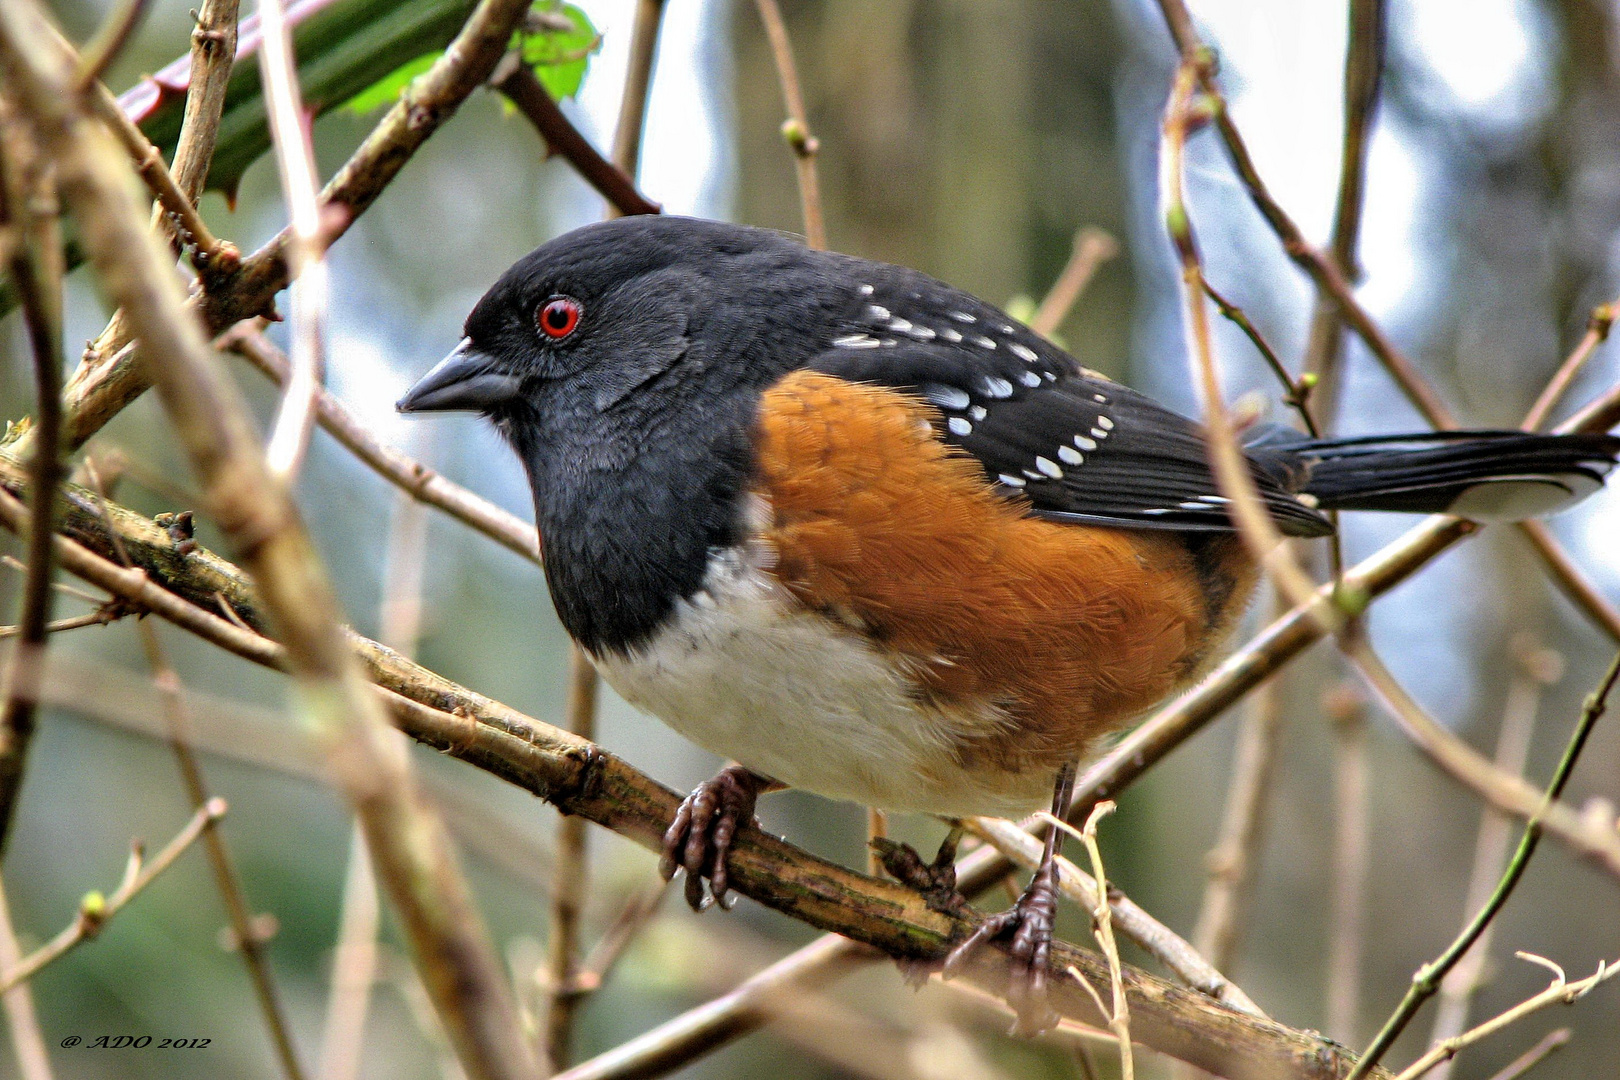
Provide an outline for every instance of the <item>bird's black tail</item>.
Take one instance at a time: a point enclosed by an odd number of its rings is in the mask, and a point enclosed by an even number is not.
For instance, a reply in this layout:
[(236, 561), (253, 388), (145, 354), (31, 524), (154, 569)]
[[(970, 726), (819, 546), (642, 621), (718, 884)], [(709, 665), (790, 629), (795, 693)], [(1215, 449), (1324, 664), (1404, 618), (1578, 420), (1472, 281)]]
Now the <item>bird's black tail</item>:
[(1405, 435), (1299, 441), (1288, 448), (1309, 472), (1301, 490), (1316, 499), (1322, 509), (1372, 510), (1423, 513), (1450, 513), (1481, 520), (1522, 520), (1561, 510), (1597, 490), (1620, 454), (1620, 437), (1603, 434), (1548, 435), (1509, 431), (1459, 431)]

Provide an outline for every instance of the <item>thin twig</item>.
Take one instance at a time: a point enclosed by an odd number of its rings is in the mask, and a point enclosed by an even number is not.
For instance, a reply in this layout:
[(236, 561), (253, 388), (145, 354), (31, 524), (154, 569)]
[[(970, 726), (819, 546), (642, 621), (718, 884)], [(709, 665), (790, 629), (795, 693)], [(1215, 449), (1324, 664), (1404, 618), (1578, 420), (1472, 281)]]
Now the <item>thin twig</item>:
[(1239, 916), (1250, 893), (1262, 832), (1268, 818), (1264, 812), (1274, 772), (1277, 736), (1282, 716), (1281, 704), (1275, 684), (1269, 683), (1258, 686), (1250, 696), (1240, 731), (1218, 838), (1204, 859), (1208, 879), (1193, 934), (1194, 946), (1222, 971), (1232, 966), (1241, 929)]
[(666, 0), (637, 0), (635, 18), (632, 31), (627, 77), (614, 136), (611, 159), (615, 166), (633, 181), (638, 175), (644, 125), (664, 8)]
[[(400, 451), (377, 440), (370, 430), (337, 398), (322, 388), (316, 398), (317, 417), (322, 427), (367, 465), (417, 500), (437, 508), (512, 551), (538, 564), (541, 556), (534, 526), (475, 494)], [(222, 336), (219, 344), (245, 358), (278, 385), (285, 385), (290, 366), (288, 358), (255, 327), (246, 323)]]
[(227, 812), (225, 800), (215, 797), (195, 812), (186, 825), (150, 862), (144, 860), (140, 843), (134, 845), (121, 882), (109, 896), (94, 891), (85, 895), (76, 918), (51, 940), (0, 974), (0, 994), (30, 979), (46, 966), (83, 942), (96, 936), (110, 919), (173, 864), (209, 827)]
[(1535, 431), (1541, 427), (1600, 344), (1606, 340), (1614, 323), (1616, 312), (1616, 301), (1595, 306), (1589, 317), (1586, 332), (1543, 389), (1527, 414), (1521, 426), (1525, 431)]
[(1607, 634), (1612, 641), (1620, 645), (1620, 611), (1580, 570), (1564, 547), (1556, 539), (1546, 524), (1541, 521), (1518, 522), (1518, 529), (1530, 543), (1557, 587), (1574, 606), (1585, 614), (1595, 627)]
[[(69, 631), (92, 626), (108, 625), (133, 613), (123, 602), (114, 600), (104, 603), (91, 612), (81, 615), (50, 621), (45, 628), (45, 633), (49, 634)], [(16, 636), (21, 632), (22, 627), (18, 625), (0, 626), (0, 639)]]
[[(1543, 833), (1545, 811), (1559, 798), (1597, 720), (1606, 710), (1608, 697), (1620, 675), (1620, 653), (1616, 654), (1597, 689), (1588, 697), (1566, 747), (1536, 811), (1529, 818), (1519, 844), (1490, 898), (1445, 951), (1415, 973), (1409, 990), (1346, 1080), (1360, 1080), (1384, 1055), (1423, 1003), (1439, 989), (1440, 982), (1477, 940), (1508, 899), (1526, 869)], [(1362, 640), (1346, 642), (1346, 652), (1408, 730), (1431, 723)]]
[(105, 85), (97, 82), (85, 96), (97, 118), (110, 130), (133, 162), (136, 170), (165, 212), (176, 220), (182, 238), (195, 249), (197, 266), (222, 273), (235, 268), (239, 262), (239, 254), (234, 245), (216, 238), (203, 221), (192, 200), (180, 188), (163, 159), (162, 153), (128, 117)]
[(81, 92), (99, 79), (117, 58), (140, 23), (150, 5), (150, 0), (120, 0), (116, 7), (108, 13), (92, 38), (82, 49), (82, 56), (76, 76), (76, 85)]
[(289, 209), (291, 236), (288, 252), (291, 278), (291, 373), (267, 443), (266, 458), (272, 477), (290, 486), (298, 474), (315, 421), (315, 397), (326, 376), (325, 330), (328, 284), (318, 194), (320, 186), (283, 0), (258, 0), (262, 40), (259, 55), (272, 141), (284, 198)]
[(823, 250), (828, 246), (822, 201), (817, 174), (816, 158), (821, 145), (810, 129), (791, 44), (777, 0), (756, 0), (756, 6), (770, 46), (788, 115), (781, 129), (783, 137), (794, 154), (806, 240), (811, 249)]
[[(543, 1060), (551, 1074), (565, 1069), (572, 1060), (574, 1024), (583, 997), (576, 993), (583, 909), (587, 891), (588, 871), (585, 821), (575, 815), (562, 816), (557, 828), (545, 984), (547, 996), (541, 1029)], [(575, 644), (568, 651), (569, 666), (565, 712), (569, 732), (594, 742), (598, 699), (598, 675), (588, 656)]]
[(1119, 244), (1107, 231), (1088, 225), (1076, 233), (1069, 259), (1027, 324), (1032, 331), (1049, 338), (1063, 322), (1102, 264), (1116, 257), (1119, 251)]
[[(1114, 803), (1104, 800), (1094, 807), (1083, 828), (1077, 833), (1088, 853), (1095, 882), (1096, 901), (1091, 910), (1093, 933), (1107, 961), (1112, 993), (1111, 1005), (1105, 1008), (1097, 992), (1083, 974), (1073, 966), (1068, 968), (1070, 975), (1096, 999), (1097, 1010), (1107, 1017), (1109, 1028), (1117, 1039), (1121, 1062), (1121, 1080), (1134, 1080), (1135, 1072), (1130, 1023), (1130, 1010), (1123, 983), (1122, 968), (1113, 929), (1106, 874), (1097, 841), (1096, 831), (1099, 821), (1114, 810)], [(1065, 823), (1052, 822), (1066, 830), (1075, 831)]]
[(1325, 707), (1334, 728), (1334, 835), (1332, 859), (1332, 914), (1325, 997), (1326, 1031), (1336, 1039), (1349, 1042), (1358, 1037), (1367, 887), (1371, 848), (1368, 827), (1368, 736), (1364, 704), (1352, 690), (1344, 686), (1331, 693)]
[(1308, 243), (1301, 230), (1271, 194), (1260, 175), (1222, 95), (1215, 75), (1213, 54), (1199, 41), (1183, 0), (1157, 0), (1184, 64), (1193, 66), (1200, 89), (1207, 98), (1211, 115), (1239, 179), (1260, 213), (1280, 239), (1287, 255), (1309, 275), (1321, 291), (1331, 297), (1349, 327), (1360, 336), (1418, 410), (1438, 428), (1456, 427), (1451, 414), (1406, 355), (1388, 337), (1355, 296), (1352, 286), (1333, 258)]
[(565, 158), (587, 182), (623, 215), (654, 214), (662, 212), (662, 207), (639, 191), (631, 177), (601, 155), (567, 118), (530, 68), (519, 62), (511, 72), (494, 84), (532, 124), (544, 140), (549, 154), (555, 154)]
[(1396, 1080), (1417, 1080), (1442, 1061), (1451, 1059), (1462, 1049), (1552, 1004), (1571, 1004), (1610, 978), (1620, 974), (1620, 960), (1612, 966), (1601, 960), (1594, 975), (1570, 984), (1562, 969), (1557, 965), (1541, 957), (1521, 951), (1515, 954), (1519, 958), (1548, 968), (1554, 972), (1553, 982), (1541, 992), (1468, 1031), (1434, 1046), (1411, 1066), (1399, 1074)]
[(1537, 1065), (1569, 1042), (1573, 1034), (1570, 1028), (1565, 1027), (1556, 1029), (1546, 1035), (1534, 1046), (1490, 1078), (1490, 1080), (1519, 1080)]
[(1255, 347), (1284, 388), (1283, 401), (1298, 414), (1306, 430), (1314, 437), (1319, 438), (1321, 433), (1309, 408), (1309, 399), (1317, 381), (1317, 376), (1309, 371), (1296, 380), (1291, 376), (1273, 348), (1243, 310), (1214, 288), (1208, 281), (1204, 280), (1201, 284), (1205, 293), (1214, 301), (1221, 315), (1238, 327)]
[[(204, 848), (237, 946), (242, 956), (278, 1062), (288, 1080), (301, 1080), (303, 1073), (269, 965), (241, 880), (223, 835), (215, 823), (210, 823), (203, 835)], [(183, 784), (194, 811), (200, 812), (212, 800), (191, 745), (191, 716), (179, 675), (168, 660), (154, 624), (141, 618), (136, 623), (155, 688), (159, 693), (169, 745), (175, 756)], [(107, 506), (109, 502), (92, 458), (83, 463), (91, 486), (97, 496), (97, 506), (110, 536), (116, 535)], [(133, 570), (126, 547), (115, 545), (121, 564)]]
[(0, 854), (6, 848), (35, 728), (37, 701), (35, 678), (46, 644), (52, 603), (53, 537), (61, 481), (65, 472), (61, 459), (62, 283), (64, 268), (55, 181), (22, 124), (8, 114), (3, 123), (5, 150), (0, 155), (0, 196), (4, 202), (3, 221), (17, 233), (7, 268), (21, 298), (30, 346), (36, 401), (36, 434), (31, 458), (27, 559), (17, 645), (0, 681)]
[[(1557, 654), (1516, 639), (1513, 646), (1515, 671), (1507, 693), (1494, 758), (1495, 767), (1510, 775), (1523, 775), (1544, 687), (1558, 679), (1564, 663)], [(1430, 1041), (1435, 1044), (1463, 1033), (1473, 995), (1484, 981), (1495, 924), (1491, 923), (1477, 941), (1442, 981)], [(1481, 813), (1472, 871), (1464, 904), (1464, 916), (1485, 906), (1502, 872), (1511, 838), (1511, 820), (1488, 806)], [(1436, 1066), (1435, 1080), (1446, 1080), (1451, 1073), (1451, 1061)]]
[[(1166, 227), (1180, 258), (1186, 326), (1190, 337), (1189, 365), (1203, 402), (1211, 463), (1219, 491), (1229, 500), (1232, 520), (1252, 558), (1267, 570), (1279, 589), (1297, 606), (1308, 606), (1317, 588), (1294, 559), (1273, 519), (1264, 507), (1254, 476), (1239, 444), (1236, 429), (1225, 406), (1216, 364), (1205, 302), (1202, 264), (1184, 196), (1184, 149), (1194, 117), (1192, 95), (1204, 63), (1190, 58), (1179, 66), (1165, 112), (1161, 156), (1161, 187), (1164, 195)], [(1335, 607), (1324, 610), (1312, 608), (1327, 629), (1335, 630), (1344, 623), (1344, 614)]]
[[(1339, 177), (1329, 255), (1344, 278), (1356, 282), (1361, 276), (1357, 251), (1365, 197), (1367, 156), (1382, 83), (1387, 23), (1387, 0), (1353, 0), (1348, 11), (1348, 32), (1343, 91), (1343, 131)], [(1332, 427), (1341, 383), (1344, 320), (1334, 299), (1318, 284), (1314, 303), (1303, 372), (1317, 383), (1316, 405), (1324, 427)]]
[[(0, 996), (0, 1004), (5, 1011), (14, 1054), (17, 1058), (20, 1080), (51, 1080), (53, 1076), (48, 1053), (29, 984), (20, 983)], [(21, 954), (10, 913), (10, 903), (2, 880), (0, 880), (0, 971), (14, 969), (21, 960)]]
[(171, 168), (175, 183), (194, 205), (201, 196), (217, 143), (219, 125), (236, 53), (238, 36), (239, 0), (204, 0), (198, 9), (191, 37), (186, 105)]
[(316, 1075), (322, 1080), (351, 1080), (359, 1076), (364, 1029), (377, 969), (380, 920), (380, 901), (375, 874), (362, 830), (357, 823), (351, 831), (347, 871), (344, 883), (337, 942), (332, 958), (329, 996)]

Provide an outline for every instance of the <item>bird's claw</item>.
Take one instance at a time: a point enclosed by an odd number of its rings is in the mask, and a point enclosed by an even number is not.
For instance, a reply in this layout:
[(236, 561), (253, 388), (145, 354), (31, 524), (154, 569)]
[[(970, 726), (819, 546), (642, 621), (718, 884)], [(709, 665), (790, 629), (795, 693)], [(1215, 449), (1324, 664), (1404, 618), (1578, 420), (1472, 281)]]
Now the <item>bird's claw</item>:
[[(700, 913), (717, 902), (728, 911), (733, 903), (729, 896), (727, 861), (737, 829), (753, 823), (756, 798), (767, 782), (742, 766), (730, 766), (692, 791), (683, 801), (664, 836), (660, 872), (665, 880), (672, 880), (678, 870), (685, 870), (684, 894), (689, 906)], [(703, 882), (706, 877), (710, 885), (706, 895)]]
[(1057, 886), (1054, 863), (1040, 869), (1013, 907), (985, 919), (967, 939), (952, 949), (945, 959), (942, 976), (949, 978), (960, 971), (974, 952), (984, 944), (1008, 938), (1007, 951), (1013, 959), (1012, 976), (1008, 990), (1008, 1000), (1019, 1016), (1012, 1032), (1016, 1034), (1036, 1034), (1053, 1026), (1058, 1018), (1050, 1006), (1047, 995), (1049, 960), (1057, 907)]

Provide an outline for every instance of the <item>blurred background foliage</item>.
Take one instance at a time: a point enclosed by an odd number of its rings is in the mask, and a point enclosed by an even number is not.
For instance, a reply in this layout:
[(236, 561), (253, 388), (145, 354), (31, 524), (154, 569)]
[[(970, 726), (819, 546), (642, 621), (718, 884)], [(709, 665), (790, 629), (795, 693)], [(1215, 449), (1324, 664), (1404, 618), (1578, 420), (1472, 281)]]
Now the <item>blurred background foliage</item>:
[[(1174, 57), (1155, 8), (1144, 0), (796, 0), (784, 4), (816, 133), (833, 247), (918, 267), (999, 303), (1043, 294), (1082, 226), (1103, 227), (1122, 243), (1060, 331), (1082, 361), (1191, 411), (1172, 258), (1158, 221), (1155, 142)], [(1620, 287), (1620, 33), (1615, 6), (1598, 0), (1398, 0), (1392, 5), (1385, 99), (1371, 153), (1362, 295), (1470, 424), (1515, 424), (1597, 304)], [(540, 241), (601, 215), (600, 201), (490, 94), (475, 96), (333, 250), (331, 386), (383, 434), (463, 483), (527, 517), (527, 494), (515, 461), (481, 423), (463, 418), (413, 426), (391, 414), (399, 390), (458, 340), (462, 316), (497, 273)], [(199, 708), (209, 783), (232, 804), (225, 828), (253, 902), (278, 928), (269, 948), (306, 1062), (315, 1061), (350, 825), (293, 731), (282, 680), (161, 627), (188, 687), (214, 696)], [(119, 1033), (212, 1038), (207, 1051), (60, 1051), (61, 1077), (271, 1077), (276, 1071), (239, 962), (221, 946), (222, 912), (202, 858), (193, 853), (87, 945), (34, 980), (48, 1041)], [(146, 714), (142, 657), (128, 624), (64, 634), (52, 646), (93, 665), (96, 708), (50, 710), (42, 722), (5, 871), (25, 947), (67, 923), (84, 891), (114, 884), (133, 835), (161, 843), (187, 816), (170, 753), (126, 724)], [(1611, 646), (1553, 591), (1518, 536), (1491, 529), (1377, 606), (1371, 625), (1385, 656), (1427, 706), (1479, 747), (1491, 747), (1523, 641), (1558, 650), (1567, 671), (1545, 694), (1527, 773), (1543, 779)], [(800, 214), (776, 77), (752, 3), (669, 0), (647, 127), (642, 186), (670, 209), (797, 231)], [(1322, 1028), (1331, 913), (1334, 740), (1321, 701), (1343, 674), (1323, 649), (1283, 679), (1280, 758), (1234, 978), (1289, 1025)], [(1440, 777), (1377, 715), (1369, 732), (1371, 862), (1357, 1020), (1331, 1036), (1360, 1045), (1460, 922), (1479, 815), (1477, 801)], [(1338, 166), (1344, 4), (1209, 0), (1191, 5), (1221, 58), (1236, 116), (1277, 194), (1316, 239), (1326, 236)], [(450, 522), (428, 517), (419, 659), (450, 677), (552, 723), (561, 719), (567, 646), (533, 567)], [(673, 902), (584, 1011), (580, 1053), (604, 1049), (713, 994), (811, 936), (807, 928), (747, 904), (698, 919)], [(1130, 789), (1104, 833), (1113, 876), (1141, 903), (1184, 934), (1194, 925), (1230, 771), (1235, 714)], [(451, 811), (492, 929), (522, 982), (535, 970), (544, 940), (552, 810), (484, 775), (420, 752), (417, 761)], [(1620, 952), (1616, 885), (1548, 844), (1499, 922), (1491, 970), (1474, 1015), (1493, 1014), (1545, 982), (1510, 952), (1532, 949), (1579, 973)], [(1291, 364), (1301, 356), (1312, 296), (1247, 203), (1212, 139), (1191, 146), (1192, 204), (1213, 282), (1243, 306)], [(374, 636), (399, 498), (324, 436), (317, 437), (298, 495), (355, 625)], [(968, 1020), (972, 1044), (934, 1025), (962, 1014), (937, 989), (915, 997), (888, 969), (840, 985), (831, 995), (913, 1033), (923, 1075), (1072, 1076), (1065, 1055), (998, 1037), (994, 1021)], [(1539, 1076), (1613, 1077), (1620, 1054), (1620, 995), (1609, 987), (1570, 1010), (1545, 1013), (1463, 1056), (1454, 1076), (1486, 1078), (1553, 1026), (1570, 1024), (1577, 1036)], [(128, 461), (117, 497), (149, 513), (193, 507), (192, 483), (151, 399), (140, 401), (95, 439), (92, 450)], [(388, 961), (368, 1032), (366, 1077), (433, 1077), (442, 1066), (402, 958)], [(603, 42), (569, 111), (600, 147), (609, 141), (628, 46), (631, 0), (582, 2)], [(610, 697), (601, 741), (668, 784), (686, 789), (714, 771), (714, 760)], [(862, 811), (792, 792), (765, 800), (765, 825), (848, 865), (864, 860)], [(724, 1049), (681, 1074), (709, 1078), (846, 1076), (793, 1036), (765, 1033)], [(1554, 525), (1613, 600), (1620, 600), (1620, 492), (1608, 491)], [(211, 226), (247, 250), (285, 221), (272, 164), (263, 158), (244, 172), (234, 210), (216, 193), (202, 203)], [(1421, 425), (1362, 350), (1352, 345), (1339, 427), (1347, 432)], [(655, 872), (648, 853), (595, 830), (590, 935)], [(121, 91), (185, 50), (188, 4), (161, 0), (108, 78)], [(1573, 779), (1571, 799), (1620, 798), (1620, 725), (1604, 722)], [(31, 409), (22, 328), (13, 315), (0, 328), (0, 416), (11, 421)], [(1282, 419), (1265, 372), (1240, 336), (1224, 327), (1219, 342), (1231, 397), (1257, 391)], [(368, 117), (336, 110), (315, 125), (319, 161), (329, 175), (370, 129)], [(70, 281), (68, 341), (93, 337), (108, 313), (84, 279)], [(1348, 557), (1367, 555), (1407, 524), (1351, 515)], [(83, 41), (106, 12), (97, 0), (56, 0), (63, 27)], [(1571, 402), (1620, 377), (1613, 349), (1590, 365)], [(938, 840), (937, 822), (897, 821), (898, 832), (922, 846)], [(239, 378), (265, 416), (271, 388), (244, 365)], [(1414, 1025), (1396, 1057), (1420, 1048), (1428, 1018)], [(14, 611), (17, 575), (3, 571), (4, 611)], [(1082, 918), (1067, 912), (1062, 932), (1084, 936)]]

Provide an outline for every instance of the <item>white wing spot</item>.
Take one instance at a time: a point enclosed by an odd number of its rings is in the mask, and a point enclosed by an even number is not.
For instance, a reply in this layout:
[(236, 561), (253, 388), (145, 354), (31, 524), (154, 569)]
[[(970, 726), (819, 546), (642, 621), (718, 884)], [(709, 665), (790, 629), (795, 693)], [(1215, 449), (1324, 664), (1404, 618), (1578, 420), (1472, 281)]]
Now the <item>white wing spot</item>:
[(859, 349), (876, 348), (881, 344), (878, 340), (863, 334), (850, 334), (834, 340), (833, 345), (840, 348)]
[(899, 333), (907, 333), (912, 329), (913, 325), (910, 321), (896, 316), (890, 319), (890, 329)]
[(1197, 511), (1208, 509), (1207, 504), (1197, 500), (1181, 502), (1179, 505), (1181, 509)]
[(1063, 478), (1063, 472), (1057, 463), (1043, 456), (1037, 456), (1035, 462), (1037, 469), (1042, 473), (1054, 479), (1059, 479)]
[(1056, 374), (1050, 371), (1044, 371), (1040, 374), (1048, 381), (1054, 383), (1058, 380)]
[(891, 318), (891, 314), (888, 309), (879, 305), (873, 304), (868, 306), (868, 313), (869, 317), (875, 320), (887, 320)]
[(1109, 435), (1107, 431), (1099, 427), (1095, 427), (1091, 429), (1091, 435), (1098, 440), (1105, 439)]
[(1317, 497), (1308, 493), (1300, 493), (1296, 495), (1297, 501), (1304, 506), (1311, 509), (1315, 509), (1319, 508), (1320, 503)]
[(1097, 447), (1098, 443), (1094, 440), (1083, 435), (1076, 435), (1073, 442), (1081, 449), (1089, 451), (1094, 451)]
[(914, 325), (908, 328), (908, 333), (914, 338), (921, 341), (926, 341), (933, 340), (936, 335), (935, 331), (927, 327)]
[(870, 284), (862, 284), (859, 288), (860, 295), (865, 296), (871, 296), (874, 291), (874, 287)]
[(940, 336), (947, 341), (954, 343), (960, 343), (962, 340), (962, 336), (959, 332), (952, 328), (946, 327), (940, 331)]
[(997, 343), (993, 339), (980, 335), (973, 337), (972, 341), (980, 347), (993, 350), (997, 347)]
[(1060, 446), (1057, 451), (1059, 458), (1064, 462), (1070, 465), (1079, 465), (1084, 463), (1084, 457), (1080, 452), (1069, 446)]
[(1027, 362), (1034, 363), (1038, 358), (1036, 353), (1028, 347), (1020, 343), (1013, 343), (1009, 345), (1009, 349), (1016, 355)]
[(968, 393), (960, 388), (941, 384), (929, 384), (924, 387), (925, 398), (942, 409), (959, 410), (967, 408), (971, 402)]
[(1110, 430), (1114, 429), (1115, 425), (1114, 421), (1105, 415), (1100, 415), (1097, 421), (1097, 425), (1105, 430)]
[(964, 437), (971, 434), (973, 429), (971, 423), (967, 420), (961, 417), (950, 417), (947, 423), (949, 429), (953, 434)]
[(1097, 393), (1093, 395), (1093, 400), (1098, 403), (1107, 403), (1108, 399), (1104, 394)]
[(1014, 390), (1012, 384), (1007, 380), (992, 376), (984, 379), (984, 390), (987, 396), (996, 399), (1010, 398)]
[(1008, 474), (1003, 473), (998, 475), (998, 480), (1005, 485), (1016, 488), (1021, 488), (1026, 485), (1026, 481), (1022, 478)]
[(999, 329), (1001, 333), (1009, 335), (1016, 333), (1015, 329), (1012, 325), (1002, 324)]
[(966, 324), (972, 324), (977, 321), (974, 316), (966, 312), (959, 311), (949, 312), (949, 317), (959, 322)]
[(1019, 379), (1025, 386), (1033, 388), (1041, 385), (1042, 379), (1039, 373), (1031, 371), (1025, 371), (1020, 374)]
[(979, 405), (972, 405), (969, 410), (969, 414), (973, 421), (983, 421), (987, 416), (987, 409)]

